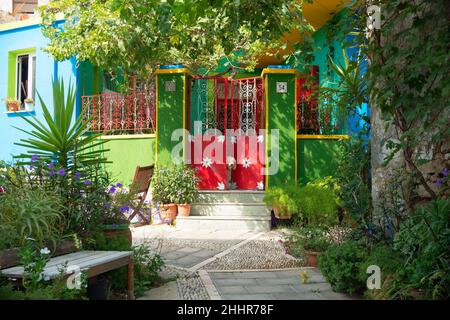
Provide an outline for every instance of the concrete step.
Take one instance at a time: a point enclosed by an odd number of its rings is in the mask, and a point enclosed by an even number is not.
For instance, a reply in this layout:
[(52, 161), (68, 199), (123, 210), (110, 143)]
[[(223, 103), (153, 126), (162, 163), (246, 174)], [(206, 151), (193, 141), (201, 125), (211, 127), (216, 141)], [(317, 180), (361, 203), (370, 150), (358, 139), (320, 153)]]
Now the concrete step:
[(199, 198), (196, 203), (263, 203), (264, 191), (242, 190), (226, 190), (222, 191), (199, 191)]
[(177, 216), (176, 223), (176, 229), (183, 229), (192, 230), (201, 229), (203, 230), (208, 229), (217, 231), (220, 230), (225, 230), (254, 231), (258, 231), (263, 232), (270, 231), (271, 222), (270, 217), (265, 217), (243, 216), (238, 217), (234, 216), (193, 216), (185, 217)]
[(247, 216), (266, 217), (270, 216), (270, 211), (265, 204), (260, 202), (243, 203), (225, 202), (220, 203), (196, 203), (192, 205), (191, 212), (191, 216)]

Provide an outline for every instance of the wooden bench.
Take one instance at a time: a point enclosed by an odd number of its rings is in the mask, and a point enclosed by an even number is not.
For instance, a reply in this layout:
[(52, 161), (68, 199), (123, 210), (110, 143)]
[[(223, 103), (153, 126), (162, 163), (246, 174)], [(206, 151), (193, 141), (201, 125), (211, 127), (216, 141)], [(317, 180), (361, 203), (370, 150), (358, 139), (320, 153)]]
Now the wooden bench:
[[(134, 281), (133, 260), (132, 251), (79, 251), (54, 257), (49, 260), (43, 272), (43, 277), (46, 278), (53, 279), (59, 275), (61, 267), (65, 267), (69, 270), (76, 269), (87, 273), (88, 278), (93, 277), (124, 266), (128, 266), (128, 276), (127, 295), (129, 300), (134, 299)], [(4, 269), (0, 271), (7, 278), (19, 279), (23, 278), (24, 269), (23, 266), (15, 266)]]

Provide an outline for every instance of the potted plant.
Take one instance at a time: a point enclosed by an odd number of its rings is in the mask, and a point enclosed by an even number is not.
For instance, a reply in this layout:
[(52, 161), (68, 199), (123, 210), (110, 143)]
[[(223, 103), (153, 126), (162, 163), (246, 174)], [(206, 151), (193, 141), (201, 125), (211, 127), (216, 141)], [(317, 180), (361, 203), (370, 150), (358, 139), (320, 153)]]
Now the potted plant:
[(298, 240), (301, 244), (304, 254), (307, 266), (316, 267), (318, 266), (317, 257), (323, 254), (327, 250), (330, 245), (330, 241), (328, 237), (327, 229), (320, 226), (312, 225), (307, 225), (300, 228), (298, 232)]
[(153, 199), (158, 204), (158, 208), (161, 214), (165, 216), (165, 218), (173, 222), (175, 220), (177, 213), (177, 206), (175, 202), (177, 197), (177, 168), (172, 166), (173, 167), (157, 167), (154, 172), (153, 179), (152, 193)]
[(282, 194), (282, 189), (278, 187), (273, 187), (267, 190), (266, 189), (263, 200), (267, 206), (272, 207), (272, 209), (274, 213), (277, 218), (280, 216), (280, 203), (279, 199)]
[(336, 223), (338, 219), (337, 200), (336, 196), (333, 190), (325, 186), (310, 183), (299, 188), (294, 198), (295, 202), (295, 206), (303, 223), (310, 224), (327, 223), (331, 224)]
[(112, 184), (106, 189), (106, 201), (103, 205), (104, 214), (101, 220), (101, 228), (106, 237), (110, 239), (118, 236), (125, 235), (131, 246), (132, 240), (132, 236), (127, 216), (131, 210), (133, 199), (135, 199), (135, 194), (126, 188), (120, 183)]
[(27, 110), (32, 110), (34, 107), (34, 100), (31, 98), (26, 98), (24, 101), (26, 111)]
[(291, 219), (292, 213), (296, 211), (295, 204), (293, 197), (293, 191), (289, 188), (273, 187), (266, 191), (263, 199), (266, 204), (267, 205), (271, 206), (275, 216), (278, 219)]
[(177, 192), (175, 196), (175, 201), (177, 205), (178, 213), (181, 216), (189, 216), (192, 202), (196, 200), (198, 196), (197, 183), (197, 178), (195, 172), (191, 167), (187, 166), (180, 166), (178, 170), (177, 179)]
[(19, 111), (21, 104), (21, 102), (15, 99), (9, 98), (7, 99), (6, 100), (7, 108), (9, 112)]

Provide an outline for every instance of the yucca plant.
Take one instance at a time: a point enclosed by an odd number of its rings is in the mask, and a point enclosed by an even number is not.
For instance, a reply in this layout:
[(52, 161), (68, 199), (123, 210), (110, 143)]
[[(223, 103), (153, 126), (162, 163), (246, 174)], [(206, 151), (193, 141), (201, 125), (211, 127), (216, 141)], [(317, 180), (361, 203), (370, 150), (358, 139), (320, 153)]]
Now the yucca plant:
[(27, 153), (15, 157), (20, 159), (20, 164), (31, 164), (33, 155), (37, 155), (41, 161), (49, 162), (53, 161), (57, 161), (60, 166), (70, 170), (72, 167), (82, 167), (107, 162), (103, 156), (103, 152), (107, 151), (102, 148), (103, 141), (98, 140), (100, 134), (89, 134), (88, 131), (90, 123), (89, 118), (84, 122), (82, 113), (73, 121), (75, 106), (75, 93), (70, 83), (67, 92), (67, 97), (65, 98), (65, 90), (63, 80), (58, 80), (53, 82), (53, 117), (50, 112), (39, 93), (38, 96), (43, 112), (45, 122), (43, 123), (35, 117), (29, 118), (19, 114), (22, 119), (32, 126), (33, 130), (31, 132), (18, 127), (14, 127), (32, 137), (26, 139), (22, 139), (14, 144), (24, 147), (28, 149)]

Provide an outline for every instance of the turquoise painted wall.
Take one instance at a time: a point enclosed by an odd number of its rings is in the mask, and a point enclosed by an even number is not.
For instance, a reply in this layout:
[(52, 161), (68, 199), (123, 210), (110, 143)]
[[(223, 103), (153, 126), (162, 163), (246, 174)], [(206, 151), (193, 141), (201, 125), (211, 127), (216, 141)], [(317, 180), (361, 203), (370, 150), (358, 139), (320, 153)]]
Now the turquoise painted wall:
[[(8, 98), (8, 52), (28, 48), (35, 48), (36, 60), (36, 90), (42, 97), (50, 111), (53, 112), (52, 83), (53, 78), (61, 77), (67, 84), (70, 82), (75, 86), (77, 73), (75, 59), (71, 59), (63, 62), (56, 62), (46, 53), (41, 50), (46, 45), (47, 39), (42, 35), (39, 25), (30, 26), (11, 30), (0, 31), (0, 159), (11, 163), (13, 155), (17, 155), (25, 151), (22, 147), (13, 144), (28, 136), (12, 127), (16, 126), (26, 130), (31, 130), (31, 127), (22, 119), (18, 115), (6, 113), (6, 104), (3, 99)], [(25, 115), (28, 117), (36, 116), (39, 121), (43, 121), (42, 109), (38, 100), (35, 104), (35, 111), (30, 115)]]

